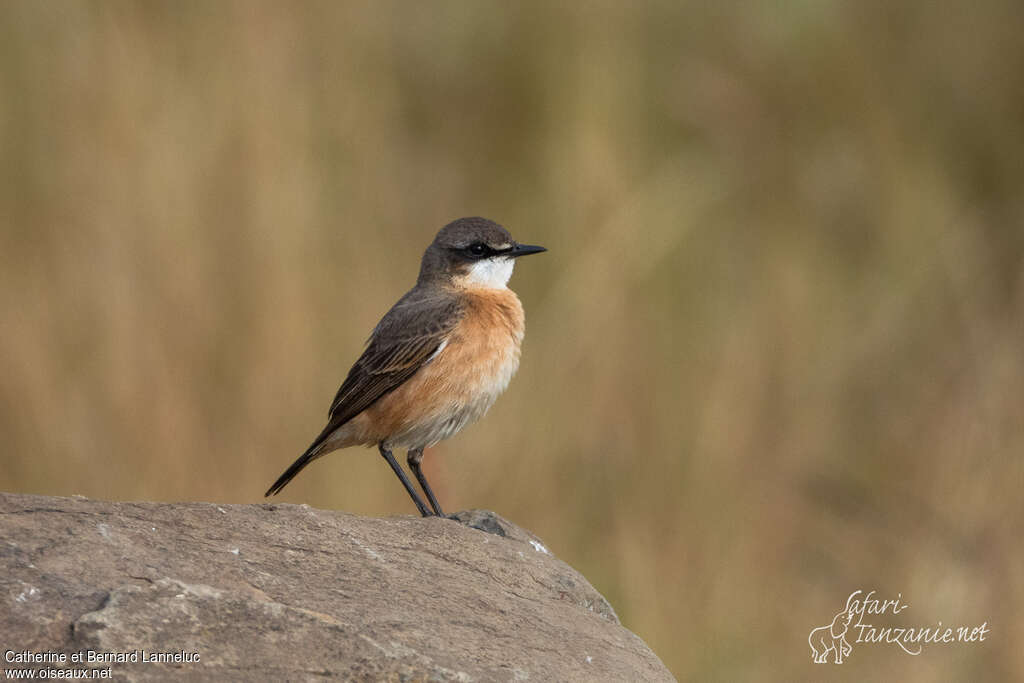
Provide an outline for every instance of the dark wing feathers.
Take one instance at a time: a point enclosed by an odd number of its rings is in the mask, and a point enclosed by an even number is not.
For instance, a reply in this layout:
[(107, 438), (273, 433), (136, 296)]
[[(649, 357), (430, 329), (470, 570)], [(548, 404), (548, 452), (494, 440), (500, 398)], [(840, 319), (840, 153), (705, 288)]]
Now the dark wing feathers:
[(333, 432), (385, 395), (409, 379), (430, 360), (461, 318), (461, 311), (457, 298), (448, 296), (425, 297), (414, 289), (404, 296), (382, 319), (374, 331), (363, 353), (350, 370), (331, 405), (328, 424), (301, 457), (286, 470), (265, 495), (272, 495), (278, 492), (302, 469), (320, 454), (320, 447)]
[(385, 316), (377, 326), (363, 353), (353, 366), (336, 395), (329, 412), (330, 424), (335, 429), (354, 417), (407, 380), (433, 356), (461, 317), (457, 299), (450, 297), (408, 300), (410, 295), (405, 296)]

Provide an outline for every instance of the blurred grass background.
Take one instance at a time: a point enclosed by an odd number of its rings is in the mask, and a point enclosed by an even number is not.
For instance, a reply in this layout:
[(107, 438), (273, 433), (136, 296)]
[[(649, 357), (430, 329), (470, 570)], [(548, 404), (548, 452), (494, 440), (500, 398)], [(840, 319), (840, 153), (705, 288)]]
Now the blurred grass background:
[[(486, 215), (551, 252), (520, 263), (512, 283), (526, 305), (528, 331), (520, 373), (485, 421), (428, 453), (427, 469), (447, 508), (488, 507), (533, 530), (594, 583), (681, 680), (1024, 680), (1024, 502), (1024, 10), (1014, 2), (822, 2), (787, 3), (507, 3), (5, 2), (0, 5), (0, 404), (0, 490), (124, 499), (254, 501), (322, 427), (331, 397), (379, 316), (413, 283), (421, 253), (441, 225), (462, 215)], [(893, 647), (858, 645), (842, 667), (812, 665), (806, 634), (832, 617), (858, 587), (905, 599), (908, 625), (990, 623), (986, 644), (931, 646), (915, 659)], [(414, 513), (401, 486), (374, 452), (350, 449), (318, 462), (286, 490), (283, 500), (376, 515)]]

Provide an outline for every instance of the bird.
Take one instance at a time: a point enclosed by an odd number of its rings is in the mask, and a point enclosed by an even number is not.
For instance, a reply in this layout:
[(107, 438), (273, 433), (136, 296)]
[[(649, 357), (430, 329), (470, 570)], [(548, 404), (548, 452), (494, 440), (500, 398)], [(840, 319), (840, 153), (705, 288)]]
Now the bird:
[[(546, 251), (544, 247), (517, 243), (503, 226), (482, 217), (468, 217), (455, 220), (442, 227), (423, 255), (415, 286), (402, 296), (376, 325), (362, 353), (351, 368), (331, 404), (327, 424), (302, 455), (295, 460), (265, 493), (266, 498), (278, 493), (311, 462), (335, 450), (358, 445), (376, 447), (401, 482), (422, 516), (446, 516), (421, 469), (424, 450), (454, 435), (483, 416), (508, 385), (519, 365), (525, 320), (521, 301), (507, 286), (517, 258)], [(430, 509), (419, 496), (391, 451), (406, 448), (408, 465), (426, 496)]]

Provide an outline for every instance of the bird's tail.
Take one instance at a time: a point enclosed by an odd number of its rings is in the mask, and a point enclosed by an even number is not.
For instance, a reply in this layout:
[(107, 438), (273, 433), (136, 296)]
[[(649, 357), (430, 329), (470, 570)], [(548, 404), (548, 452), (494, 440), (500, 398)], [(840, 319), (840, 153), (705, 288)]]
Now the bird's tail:
[(323, 455), (323, 448), (324, 444), (322, 438), (318, 438), (301, 456), (294, 461), (265, 493), (265, 497), (269, 497), (278, 493), (303, 469), (311, 462), (321, 455)]

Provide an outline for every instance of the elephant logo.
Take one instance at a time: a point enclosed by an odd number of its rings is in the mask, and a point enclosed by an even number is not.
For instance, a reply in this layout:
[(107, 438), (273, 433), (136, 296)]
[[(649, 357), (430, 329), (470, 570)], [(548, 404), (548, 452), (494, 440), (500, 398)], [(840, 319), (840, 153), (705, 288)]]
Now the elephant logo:
[(829, 652), (834, 653), (834, 664), (841, 664), (845, 658), (851, 654), (852, 647), (846, 639), (846, 635), (855, 613), (850, 607), (850, 603), (856, 593), (848, 599), (846, 607), (836, 615), (830, 624), (813, 629), (809, 634), (808, 641), (812, 652), (813, 662), (818, 663), (827, 663)]

